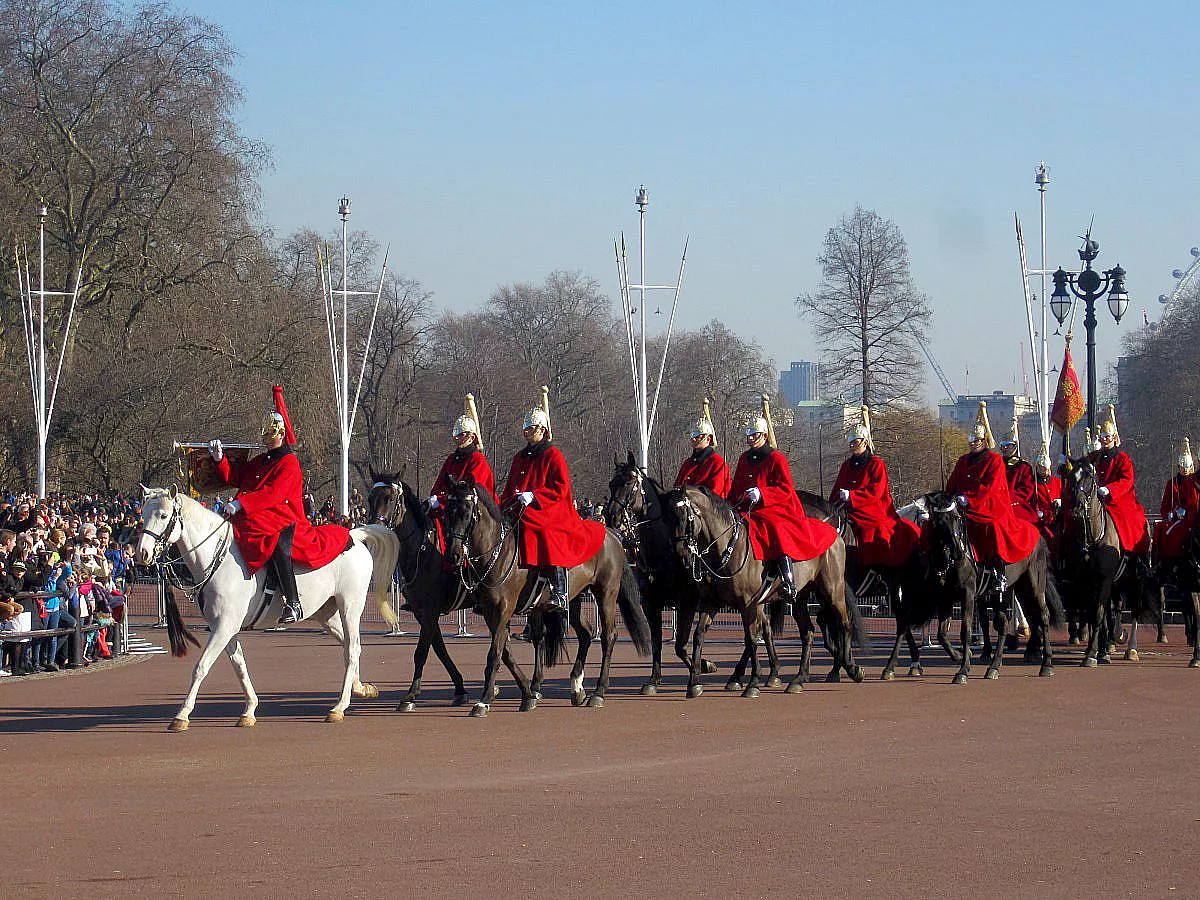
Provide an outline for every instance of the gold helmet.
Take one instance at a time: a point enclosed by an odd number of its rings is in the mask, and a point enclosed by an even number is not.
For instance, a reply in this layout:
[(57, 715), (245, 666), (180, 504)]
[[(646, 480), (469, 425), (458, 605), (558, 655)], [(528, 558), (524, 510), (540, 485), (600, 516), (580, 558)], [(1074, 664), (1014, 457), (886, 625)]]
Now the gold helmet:
[(1190, 440), (1185, 437), (1183, 441), (1180, 453), (1178, 457), (1177, 464), (1179, 469), (1182, 474), (1195, 474), (1195, 463), (1190, 446)]
[(541, 404), (532, 408), (525, 415), (522, 428), (541, 427), (545, 429), (547, 438), (552, 439), (553, 435), (549, 411), (548, 386), (541, 386)]
[(465, 433), (473, 434), (481, 450), (483, 446), (482, 437), (479, 426), (479, 418), (476, 407), (473, 394), (467, 393), (464, 402), (464, 412), (455, 421), (452, 431), (452, 436), (457, 439), (461, 435)]
[(1105, 437), (1109, 438), (1114, 446), (1120, 446), (1121, 442), (1120, 436), (1115, 419), (1115, 408), (1113, 404), (1108, 404), (1108, 417), (1100, 426), (1097, 433), (1097, 442), (1103, 446), (1102, 442)]
[(281, 385), (275, 385), (272, 389), (274, 409), (266, 413), (263, 420), (261, 433), (264, 444), (275, 437), (282, 437), (285, 445), (292, 445), (296, 443), (296, 439), (291, 424)]
[(969, 442), (983, 441), (988, 449), (995, 449), (996, 444), (987, 415), (986, 401), (980, 401), (976, 421), (969, 434)]
[(1046, 442), (1042, 442), (1040, 450), (1036, 460), (1036, 467), (1048, 471), (1051, 469), (1051, 461), (1047, 444)]
[(1018, 421), (1018, 417), (1014, 410), (1010, 431), (1000, 440), (999, 444), (1002, 449), (1008, 447), (1015, 447), (1018, 456), (1020, 452), (1020, 447)]
[(847, 442), (852, 443), (858, 440), (865, 440), (870, 449), (874, 449), (871, 427), (869, 409), (865, 404), (861, 408), (861, 422), (853, 427), (847, 434)]
[(705, 397), (703, 401), (701, 417), (694, 421), (689, 431), (689, 437), (694, 438), (704, 435), (709, 435), (712, 439), (712, 446), (716, 446), (716, 438), (714, 426), (711, 418), (709, 397)]

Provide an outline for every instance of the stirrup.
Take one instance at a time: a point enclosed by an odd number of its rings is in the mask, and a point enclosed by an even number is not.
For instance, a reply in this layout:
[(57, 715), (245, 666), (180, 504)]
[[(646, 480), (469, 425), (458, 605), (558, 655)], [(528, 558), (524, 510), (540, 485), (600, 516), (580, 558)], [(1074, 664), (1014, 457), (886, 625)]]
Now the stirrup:
[(302, 610), (292, 600), (285, 598), (283, 604), (281, 614), (277, 622), (282, 625), (289, 624), (293, 624), (301, 620), (302, 614)]

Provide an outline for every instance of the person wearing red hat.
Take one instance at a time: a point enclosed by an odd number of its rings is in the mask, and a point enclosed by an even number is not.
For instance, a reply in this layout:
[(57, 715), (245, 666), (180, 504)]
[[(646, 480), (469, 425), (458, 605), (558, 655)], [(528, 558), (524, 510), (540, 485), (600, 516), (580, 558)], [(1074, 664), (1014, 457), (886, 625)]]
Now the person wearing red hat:
[(228, 486), (238, 489), (234, 500), (224, 506), (222, 514), (231, 520), (237, 545), (251, 575), (270, 563), (284, 600), (280, 624), (294, 623), (303, 617), (293, 568), (296, 562), (314, 569), (327, 565), (350, 546), (349, 530), (339, 525), (313, 526), (304, 514), (302, 490), (304, 478), (300, 464), (291, 447), (296, 441), (280, 385), (273, 388), (274, 409), (265, 415), (261, 438), (267, 452), (238, 464), (225, 455), (220, 440), (210, 441), (210, 451), (220, 476)]

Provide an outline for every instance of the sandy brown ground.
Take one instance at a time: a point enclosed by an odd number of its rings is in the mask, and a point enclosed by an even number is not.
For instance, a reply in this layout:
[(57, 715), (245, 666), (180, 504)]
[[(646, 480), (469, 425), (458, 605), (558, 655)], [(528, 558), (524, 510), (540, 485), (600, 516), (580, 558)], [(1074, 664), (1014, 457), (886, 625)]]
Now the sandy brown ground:
[[(1174, 628), (1170, 647), (1155, 647), (1143, 631), (1143, 661), (1083, 671), (1066, 647), (1055, 679), (1038, 679), (1035, 667), (1007, 666), (1001, 680), (951, 687), (947, 662), (935, 653), (925, 678), (879, 683), (880, 657), (871, 657), (867, 683), (816, 684), (797, 697), (770, 690), (754, 701), (720, 691), (727, 665), (701, 699), (683, 700), (679, 667), (657, 698), (636, 695), (645, 668), (622, 643), (608, 705), (602, 710), (574, 709), (566, 698), (565, 669), (557, 669), (539, 709), (519, 715), (510, 679), (487, 720), (448, 707), (448, 680), (435, 660), (427, 667), (427, 703), (415, 714), (392, 712), (411, 674), (412, 639), (367, 638), (364, 673), (384, 690), (379, 700), (360, 702), (343, 725), (322, 724), (339, 679), (340, 651), (324, 637), (298, 633), (246, 635), (245, 652), (262, 699), (257, 729), (230, 728), (242, 704), (227, 660), (215, 665), (188, 734), (164, 732), (187, 684), (191, 662), (162, 657), (85, 676), (0, 682), (0, 750), (6, 763), (5, 822), (25, 837), (3, 855), (3, 883), (6, 896), (202, 895), (591, 896), (1195, 896), (1200, 895), (1200, 728), (1197, 723), (1200, 670), (1187, 670), (1182, 635)], [(473, 689), (478, 687), (484, 650), (479, 640), (451, 642)], [(714, 657), (727, 662), (737, 647), (712, 646)]]

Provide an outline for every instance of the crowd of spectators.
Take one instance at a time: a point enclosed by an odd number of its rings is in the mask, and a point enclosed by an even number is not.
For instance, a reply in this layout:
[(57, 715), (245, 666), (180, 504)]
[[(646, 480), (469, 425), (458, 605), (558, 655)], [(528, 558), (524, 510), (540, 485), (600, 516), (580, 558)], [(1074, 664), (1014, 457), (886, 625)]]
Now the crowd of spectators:
[(4, 650), (0, 663), (0, 677), (46, 672), (72, 666), (69, 641), (56, 635), (21, 637), (32, 632), (97, 625), (102, 627), (86, 634), (82, 666), (110, 656), (114, 625), (123, 619), (125, 586), (134, 571), (132, 540), (140, 524), (138, 500), (118, 493), (104, 495), (57, 493), (40, 502), (33, 494), (4, 492), (0, 498), (0, 644)]

